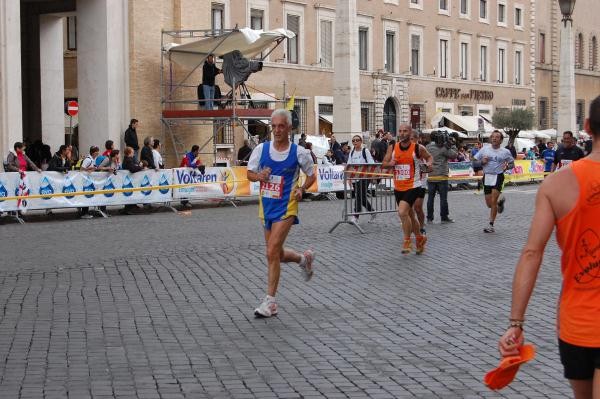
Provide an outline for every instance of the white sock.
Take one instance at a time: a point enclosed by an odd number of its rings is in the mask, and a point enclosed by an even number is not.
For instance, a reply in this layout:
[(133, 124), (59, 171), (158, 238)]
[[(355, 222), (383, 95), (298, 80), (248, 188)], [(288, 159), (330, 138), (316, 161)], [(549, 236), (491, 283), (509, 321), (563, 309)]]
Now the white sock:
[(301, 256), (301, 261), (300, 259), (299, 265), (300, 267), (304, 267), (306, 263), (306, 258), (303, 254), (299, 255)]

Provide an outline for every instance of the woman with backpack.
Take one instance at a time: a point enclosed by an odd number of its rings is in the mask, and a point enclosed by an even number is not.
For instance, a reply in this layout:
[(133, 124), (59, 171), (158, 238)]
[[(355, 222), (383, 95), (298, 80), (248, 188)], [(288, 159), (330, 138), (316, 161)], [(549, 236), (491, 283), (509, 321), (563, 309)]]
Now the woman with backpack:
[[(359, 214), (364, 206), (370, 213), (373, 209), (367, 198), (368, 187), (372, 177), (368, 175), (360, 175), (359, 178), (352, 183), (355, 200), (355, 211), (356, 215), (352, 216), (351, 221), (358, 224)], [(374, 160), (370, 152), (363, 145), (362, 137), (356, 134), (352, 139), (353, 148), (348, 155), (347, 165), (354, 164), (375, 164)], [(371, 221), (375, 218), (376, 214), (374, 212), (371, 216)]]

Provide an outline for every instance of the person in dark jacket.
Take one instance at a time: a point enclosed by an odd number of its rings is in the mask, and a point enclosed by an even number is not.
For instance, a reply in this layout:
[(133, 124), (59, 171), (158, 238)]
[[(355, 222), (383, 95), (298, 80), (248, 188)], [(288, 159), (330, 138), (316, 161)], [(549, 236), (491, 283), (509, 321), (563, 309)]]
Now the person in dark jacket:
[[(122, 169), (127, 170), (132, 173), (135, 173), (144, 170), (145, 168), (141, 166), (134, 157), (134, 150), (130, 147), (126, 147), (124, 150), (124, 156), (122, 164)], [(132, 210), (137, 208), (137, 206), (132, 204), (127, 204), (123, 209), (119, 211), (120, 214), (127, 215), (131, 215), (133, 214)]]
[(58, 152), (56, 152), (50, 161), (48, 167), (47, 171), (54, 171), (59, 172), (66, 173), (70, 170), (71, 166), (70, 161), (68, 158), (68, 145), (61, 145)]
[(214, 63), (214, 54), (209, 54), (206, 59), (203, 66), (203, 71), (202, 84), (203, 92), (205, 103), (205, 109), (209, 110), (213, 110), (213, 101), (215, 97), (215, 78), (221, 71)]
[(146, 166), (150, 169), (157, 169), (157, 168), (154, 163), (154, 157), (152, 151), (153, 138), (151, 137), (146, 137), (144, 140), (144, 147), (142, 148), (140, 158), (142, 162), (146, 162)]
[(249, 141), (248, 140), (244, 140), (244, 145), (239, 149), (237, 158), (239, 166), (247, 166), (249, 158), (252, 152), (252, 150), (249, 145)]
[(137, 162), (138, 156), (139, 145), (137, 133), (136, 129), (139, 123), (138, 119), (131, 119), (130, 124), (124, 135), (124, 141), (127, 146), (132, 148), (134, 152), (133, 155), (134, 160)]

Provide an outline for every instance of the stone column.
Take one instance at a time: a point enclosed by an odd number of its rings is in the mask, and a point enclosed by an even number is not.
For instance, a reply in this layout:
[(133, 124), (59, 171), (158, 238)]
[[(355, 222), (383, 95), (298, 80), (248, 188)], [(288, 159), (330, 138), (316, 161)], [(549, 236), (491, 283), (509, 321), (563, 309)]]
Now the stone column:
[(568, 130), (573, 131), (576, 137), (578, 133), (576, 127), (575, 92), (575, 68), (574, 64), (575, 60), (573, 40), (572, 20), (561, 21), (560, 54), (559, 100), (558, 109), (558, 135), (561, 135), (564, 131)]
[(22, 93), (21, 64), (21, 25), (20, 2), (12, 0), (0, 0), (0, 118), (0, 158), (5, 159), (8, 151), (13, 149), (14, 142), (23, 140), (22, 115)]
[(333, 131), (338, 137), (338, 141), (344, 141), (355, 134), (361, 134), (360, 105), (360, 81), (358, 53), (358, 27), (356, 21), (356, 0), (337, 0), (336, 5), (335, 39), (333, 115)]
[[(81, 155), (86, 155), (91, 145), (104, 146), (104, 142), (109, 139), (120, 145), (124, 131), (129, 124), (129, 48), (128, 25), (128, 2), (119, 0), (77, 0), (78, 49), (77, 54), (79, 110), (79, 146)], [(144, 121), (140, 121), (142, 132)]]
[(63, 26), (64, 18), (51, 15), (41, 15), (40, 20), (40, 81), (42, 141), (50, 146), (52, 151), (57, 151), (60, 145), (64, 144), (65, 125), (64, 120), (64, 69)]

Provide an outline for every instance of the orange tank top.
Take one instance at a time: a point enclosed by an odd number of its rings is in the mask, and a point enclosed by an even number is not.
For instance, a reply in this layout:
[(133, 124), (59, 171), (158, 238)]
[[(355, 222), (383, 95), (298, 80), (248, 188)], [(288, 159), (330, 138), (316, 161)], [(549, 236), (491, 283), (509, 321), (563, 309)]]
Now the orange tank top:
[(411, 142), (410, 146), (406, 150), (402, 150), (399, 142), (395, 144), (394, 151), (395, 166), (394, 167), (394, 187), (396, 191), (406, 191), (416, 187), (420, 187), (421, 183), (420, 179), (415, 179), (415, 172), (418, 166), (418, 160), (415, 153), (415, 148), (416, 144)]
[(579, 186), (579, 196), (577, 202), (571, 211), (557, 222), (557, 241), (562, 251), (561, 266), (563, 281), (558, 314), (559, 322), (559, 338), (566, 342), (578, 346), (600, 348), (600, 162), (583, 159), (572, 163), (572, 169), (577, 179)]

